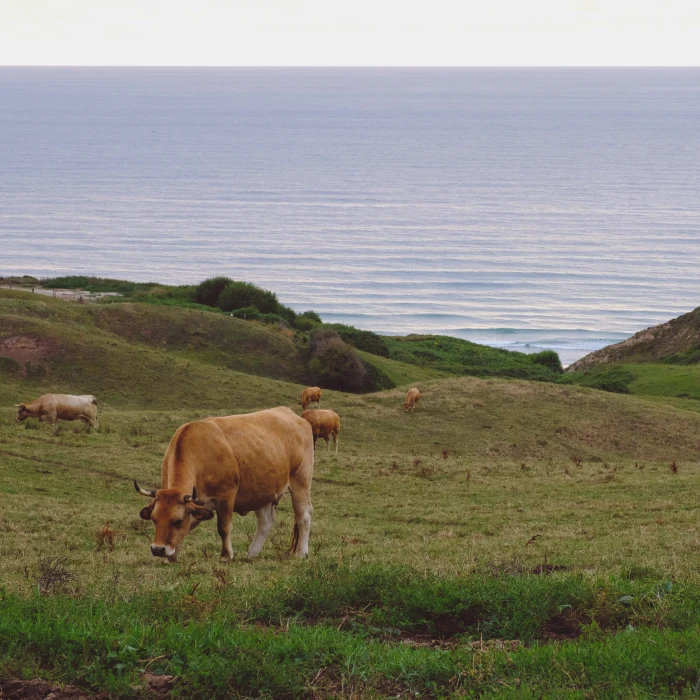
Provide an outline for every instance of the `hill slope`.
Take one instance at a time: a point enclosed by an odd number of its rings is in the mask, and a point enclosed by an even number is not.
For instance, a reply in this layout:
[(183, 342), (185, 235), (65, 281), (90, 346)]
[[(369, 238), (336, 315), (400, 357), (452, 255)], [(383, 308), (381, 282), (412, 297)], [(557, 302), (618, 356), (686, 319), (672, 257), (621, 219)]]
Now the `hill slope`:
[[(88, 393), (97, 395), (101, 410), (134, 409), (178, 411), (195, 409), (221, 413), (245, 412), (276, 405), (298, 406), (299, 385), (273, 378), (297, 369), (286, 352), (293, 341), (261, 326), (204, 312), (164, 309), (135, 304), (88, 307), (47, 299), (27, 299), (24, 293), (0, 292), (0, 348), (0, 404), (8, 405), (47, 392)], [(605, 459), (615, 455), (633, 458), (684, 459), (697, 453), (700, 430), (698, 414), (640, 399), (571, 386), (503, 379), (435, 378), (435, 370), (421, 369), (421, 376), (411, 376), (412, 367), (379, 357), (380, 366), (398, 379), (416, 382), (424, 396), (417, 412), (408, 415), (402, 412), (405, 387), (363, 396), (326, 391), (323, 405), (337, 410), (342, 417), (344, 443), (377, 453), (413, 452), (420, 455), (444, 449), (458, 454), (507, 460), (585, 457)]]
[[(241, 320), (224, 314), (174, 307), (127, 302), (104, 305), (81, 305), (32, 294), (2, 289), (0, 293), (0, 372), (9, 378), (22, 376), (34, 382), (36, 388), (61, 386), (71, 393), (85, 390), (79, 387), (93, 387), (87, 393), (104, 393), (116, 400), (119, 395), (130, 401), (143, 393), (149, 383), (148, 376), (153, 375), (156, 386), (165, 362), (173, 362), (184, 371), (202, 374), (203, 387), (212, 384), (208, 379), (214, 368), (301, 384), (311, 381), (304, 359), (305, 346), (287, 329), (280, 330), (260, 323)], [(363, 353), (363, 358), (400, 382), (411, 383), (416, 380), (435, 377), (441, 374)]]
[(700, 363), (700, 306), (693, 311), (659, 325), (648, 328), (619, 343), (611, 345), (589, 354), (567, 367), (567, 372), (587, 370), (598, 365), (620, 363), (649, 363), (665, 361), (682, 364)]

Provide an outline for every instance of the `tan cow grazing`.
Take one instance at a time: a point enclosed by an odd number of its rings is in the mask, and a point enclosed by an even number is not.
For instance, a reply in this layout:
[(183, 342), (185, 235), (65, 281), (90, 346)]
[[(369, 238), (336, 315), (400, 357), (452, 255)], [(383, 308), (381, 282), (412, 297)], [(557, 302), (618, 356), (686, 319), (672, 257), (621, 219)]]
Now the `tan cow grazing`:
[(301, 405), (304, 410), (306, 410), (310, 404), (314, 402), (317, 403), (319, 408), (321, 404), (321, 389), (318, 387), (310, 387), (303, 390), (301, 394)]
[(295, 520), (292, 548), (298, 556), (307, 556), (312, 507), (310, 493), (314, 461), (313, 438), (309, 425), (286, 406), (249, 414), (208, 418), (183, 425), (175, 433), (166, 451), (161, 467), (161, 488), (157, 490), (143, 489), (134, 481), (137, 492), (154, 500), (141, 510), (140, 517), (155, 523), (155, 538), (150, 548), (153, 555), (175, 562), (182, 539), (202, 521), (217, 515), (217, 528), (222, 541), (222, 558), (232, 560), (231, 525), (233, 512), (243, 515), (253, 510), (257, 518), (257, 529), (247, 555), (250, 560), (259, 554), (275, 520), (276, 507), (286, 489), (290, 489)]
[(421, 395), (417, 387), (413, 387), (407, 392), (404, 404), (404, 410), (405, 412), (409, 410), (414, 411), (417, 403), (420, 399)]
[(81, 420), (94, 428), (98, 428), (97, 415), (97, 402), (95, 397), (91, 395), (84, 395), (80, 396), (60, 394), (44, 394), (30, 403), (22, 403), (15, 405), (18, 411), (16, 420), (21, 422), (28, 418), (37, 418), (54, 426), (58, 420)]
[(337, 455), (340, 424), (340, 419), (337, 413), (330, 410), (322, 409), (311, 409), (303, 412), (301, 417), (309, 423), (312, 427), (314, 450), (316, 449), (316, 442), (319, 437), (325, 439), (328, 451), (330, 448), (329, 438), (332, 437), (335, 447), (335, 451)]

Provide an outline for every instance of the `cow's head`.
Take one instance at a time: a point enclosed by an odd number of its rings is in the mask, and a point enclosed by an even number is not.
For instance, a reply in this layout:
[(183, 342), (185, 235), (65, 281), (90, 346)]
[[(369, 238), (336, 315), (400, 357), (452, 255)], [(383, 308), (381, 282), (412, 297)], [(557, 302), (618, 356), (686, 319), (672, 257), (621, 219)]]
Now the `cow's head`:
[(27, 409), (26, 404), (21, 403), (13, 406), (18, 409), (17, 416), (16, 420), (19, 422), (24, 421), (26, 418), (31, 417), (31, 413)]
[(134, 480), (134, 487), (140, 494), (153, 499), (149, 504), (141, 510), (140, 517), (145, 520), (153, 520), (156, 529), (155, 538), (151, 546), (151, 551), (154, 556), (165, 557), (172, 562), (176, 561), (179, 547), (181, 542), (188, 532), (193, 529), (203, 520), (210, 520), (214, 514), (214, 501), (202, 502), (197, 500), (196, 487), (191, 494), (186, 494), (175, 488), (152, 490), (143, 489)]

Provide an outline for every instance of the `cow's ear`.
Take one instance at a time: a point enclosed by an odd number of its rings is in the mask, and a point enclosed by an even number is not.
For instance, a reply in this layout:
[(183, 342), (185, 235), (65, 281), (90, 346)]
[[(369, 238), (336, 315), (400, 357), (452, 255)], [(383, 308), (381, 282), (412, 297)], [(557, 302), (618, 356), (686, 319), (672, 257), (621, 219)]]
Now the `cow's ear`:
[(196, 504), (193, 502), (189, 502), (186, 506), (186, 511), (193, 517), (198, 520), (208, 520), (214, 517), (214, 509)]
[(144, 520), (150, 520), (155, 503), (152, 503), (140, 510), (140, 518)]

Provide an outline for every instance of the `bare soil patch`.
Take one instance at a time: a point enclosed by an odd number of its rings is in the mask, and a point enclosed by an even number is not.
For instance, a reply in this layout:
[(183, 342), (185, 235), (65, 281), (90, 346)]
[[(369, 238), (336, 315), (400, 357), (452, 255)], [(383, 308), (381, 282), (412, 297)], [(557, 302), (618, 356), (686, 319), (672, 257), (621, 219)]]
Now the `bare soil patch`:
[(22, 680), (0, 681), (0, 700), (107, 700), (108, 695), (104, 693), (93, 695), (84, 690), (72, 685), (61, 686), (37, 679), (26, 681)]
[(8, 358), (17, 362), (20, 367), (19, 371), (21, 376), (26, 377), (27, 373), (27, 363), (31, 363), (32, 366), (41, 366), (48, 369), (48, 360), (53, 349), (52, 344), (44, 339), (26, 335), (17, 335), (0, 340), (0, 357)]

